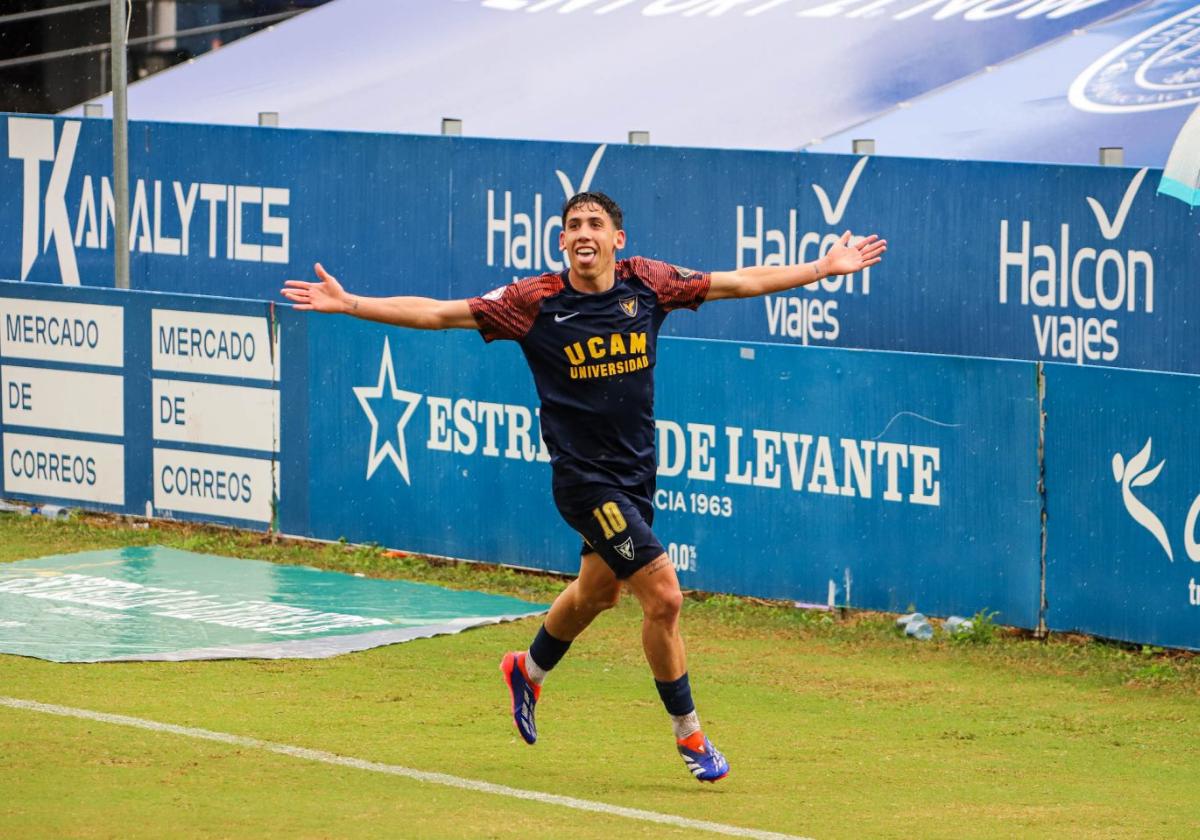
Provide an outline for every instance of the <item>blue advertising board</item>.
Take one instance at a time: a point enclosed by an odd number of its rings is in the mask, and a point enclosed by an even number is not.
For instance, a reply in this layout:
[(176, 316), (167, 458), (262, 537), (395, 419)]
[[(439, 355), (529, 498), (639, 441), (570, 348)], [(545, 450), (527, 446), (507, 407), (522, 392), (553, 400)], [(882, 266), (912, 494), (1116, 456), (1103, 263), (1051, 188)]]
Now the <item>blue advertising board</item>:
[[(1200, 339), (1188, 323), (1200, 304), (1193, 268), (1200, 263), (1197, 210), (1155, 191), (1162, 173), (1147, 169), (1000, 164), (821, 155), (501, 141), (161, 124), (132, 125), (132, 286), (142, 290), (273, 300), (286, 277), (310, 277), (318, 259), (355, 292), (465, 298), (526, 275), (561, 269), (559, 206), (565, 197), (585, 188), (603, 189), (623, 202), (628, 250), (704, 270), (817, 259), (842, 231), (878, 232), (890, 242), (886, 261), (857, 275), (830, 278), (791, 293), (716, 305), (702, 316), (669, 322), (670, 335), (1050, 361), (1200, 374)], [(103, 286), (112, 285), (110, 147), (108, 122), (8, 116), (0, 138), (0, 278)]]
[[(0, 426), (4, 463), (1, 496), (135, 514), (222, 522), (563, 572), (576, 571), (580, 543), (552, 506), (549, 469), (531, 377), (516, 344), (485, 345), (470, 332), (418, 333), (248, 301), (0, 282)], [(1038, 616), (1040, 523), (1035, 367), (1026, 363), (664, 338), (659, 349), (657, 528), (687, 587), (809, 601), (896, 610), (916, 605), (934, 615), (993, 608), (1011, 623), (1033, 627)]]
[[(1025, 363), (838, 351), (667, 338), (659, 346), (656, 407), (659, 467), (655, 526), (686, 587), (826, 603), (832, 581), (837, 602), (893, 611), (916, 605), (934, 614), (999, 609), (1007, 623), (1035, 626), (1039, 604), (1040, 547), (1035, 366)], [(580, 543), (552, 506), (548, 454), (540, 440), (537, 398), (523, 358), (515, 344), (484, 345), (468, 333), (417, 333), (338, 318), (314, 317), (309, 324), (310, 535), (374, 541), (440, 554), (568, 572), (577, 570)]]
[(1200, 544), (1196, 522), (1200, 514), (1200, 445), (1188, 420), (1200, 415), (1200, 378), (1188, 376), (1093, 370), (1057, 365), (1046, 365), (1047, 621), (1050, 628), (1177, 647), (1200, 648)]

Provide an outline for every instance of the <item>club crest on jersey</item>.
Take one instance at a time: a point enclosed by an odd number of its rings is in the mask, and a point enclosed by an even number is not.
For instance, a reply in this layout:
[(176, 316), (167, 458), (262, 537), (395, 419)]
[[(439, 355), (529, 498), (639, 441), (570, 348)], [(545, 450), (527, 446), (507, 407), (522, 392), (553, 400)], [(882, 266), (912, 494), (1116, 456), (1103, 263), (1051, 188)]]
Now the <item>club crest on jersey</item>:
[(614, 546), (614, 548), (617, 552), (619, 554), (628, 561), (632, 561), (634, 558), (634, 551), (633, 542), (631, 537), (627, 537), (624, 541)]
[(693, 270), (679, 266), (672, 266), (672, 267), (681, 279), (689, 279), (697, 273)]
[(636, 316), (638, 309), (638, 299), (637, 296), (619, 300), (619, 304), (621, 308), (628, 316), (632, 317)]

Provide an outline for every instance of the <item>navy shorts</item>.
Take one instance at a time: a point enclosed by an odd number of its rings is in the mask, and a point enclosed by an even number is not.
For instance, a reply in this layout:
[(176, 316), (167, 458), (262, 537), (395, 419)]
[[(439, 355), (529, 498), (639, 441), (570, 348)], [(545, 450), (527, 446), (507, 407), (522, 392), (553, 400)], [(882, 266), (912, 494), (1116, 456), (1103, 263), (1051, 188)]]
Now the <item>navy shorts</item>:
[(554, 489), (554, 501), (564, 520), (583, 537), (581, 555), (595, 551), (613, 571), (618, 579), (626, 579), (664, 553), (662, 545), (651, 530), (654, 513), (652, 499), (656, 480), (652, 477), (643, 484), (627, 487), (596, 484)]

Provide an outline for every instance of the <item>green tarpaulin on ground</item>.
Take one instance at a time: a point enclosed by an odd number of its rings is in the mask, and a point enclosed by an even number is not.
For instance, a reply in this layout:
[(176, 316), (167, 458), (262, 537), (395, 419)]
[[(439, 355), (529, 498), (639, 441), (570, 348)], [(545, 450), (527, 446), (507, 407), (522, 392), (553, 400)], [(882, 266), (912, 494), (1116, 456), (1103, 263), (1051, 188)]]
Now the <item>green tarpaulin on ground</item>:
[(321, 658), (543, 613), (547, 607), (513, 598), (402, 581), (372, 579), (310, 568), (192, 553), (163, 547), (141, 547), (61, 555), (0, 565), (0, 652), (63, 662), (245, 658)]

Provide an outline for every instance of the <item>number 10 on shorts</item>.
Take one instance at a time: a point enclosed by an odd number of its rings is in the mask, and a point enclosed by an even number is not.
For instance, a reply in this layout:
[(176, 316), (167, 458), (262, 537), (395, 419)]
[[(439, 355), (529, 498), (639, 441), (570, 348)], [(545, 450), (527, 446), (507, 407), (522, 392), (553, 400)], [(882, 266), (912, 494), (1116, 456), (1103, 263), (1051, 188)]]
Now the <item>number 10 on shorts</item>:
[(593, 515), (600, 524), (605, 540), (611, 539), (615, 534), (625, 530), (628, 525), (616, 502), (610, 501), (605, 503), (600, 507), (593, 510)]

